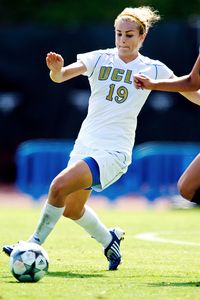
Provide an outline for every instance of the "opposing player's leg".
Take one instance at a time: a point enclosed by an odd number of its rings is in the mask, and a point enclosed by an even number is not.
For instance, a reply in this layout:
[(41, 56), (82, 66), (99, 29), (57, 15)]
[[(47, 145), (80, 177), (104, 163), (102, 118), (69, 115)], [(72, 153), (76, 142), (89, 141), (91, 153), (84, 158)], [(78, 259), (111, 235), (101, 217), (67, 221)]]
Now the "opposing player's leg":
[(178, 188), (180, 193), (184, 198), (188, 200), (197, 203), (199, 206), (200, 204), (200, 154), (198, 154), (188, 167), (181, 176), (178, 182)]

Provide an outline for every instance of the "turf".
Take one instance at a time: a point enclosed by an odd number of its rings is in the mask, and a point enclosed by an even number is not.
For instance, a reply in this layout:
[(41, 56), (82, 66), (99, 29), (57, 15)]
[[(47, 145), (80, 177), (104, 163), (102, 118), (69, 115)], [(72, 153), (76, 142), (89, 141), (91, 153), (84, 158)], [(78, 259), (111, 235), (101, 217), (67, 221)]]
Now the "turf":
[[(101, 299), (116, 300), (120, 299), (153, 300), (185, 300), (190, 299), (195, 300), (200, 299), (200, 245), (180, 245), (169, 242), (164, 243), (141, 240), (135, 238), (135, 234), (146, 232), (155, 232), (168, 239), (200, 243), (200, 210), (196, 208), (184, 210), (172, 210), (159, 212), (152, 209), (145, 211), (122, 211), (113, 208), (111, 209), (98, 209), (97, 212), (106, 225), (111, 227), (117, 225), (125, 229), (126, 237), (121, 247), (123, 254), (123, 263), (117, 271), (107, 272), (107, 262), (102, 253), (101, 247), (78, 226), (69, 220), (61, 218), (55, 229), (43, 246), (48, 252), (50, 259), (49, 273), (40, 281), (36, 283), (18, 283), (9, 271), (8, 264), (9, 258), (0, 252), (0, 300), (27, 299), (36, 300), (41, 299), (56, 300)], [(0, 215), (0, 223), (1, 227), (0, 244), (12, 243), (21, 239), (26, 239), (33, 232), (41, 209), (34, 208), (1, 208)]]

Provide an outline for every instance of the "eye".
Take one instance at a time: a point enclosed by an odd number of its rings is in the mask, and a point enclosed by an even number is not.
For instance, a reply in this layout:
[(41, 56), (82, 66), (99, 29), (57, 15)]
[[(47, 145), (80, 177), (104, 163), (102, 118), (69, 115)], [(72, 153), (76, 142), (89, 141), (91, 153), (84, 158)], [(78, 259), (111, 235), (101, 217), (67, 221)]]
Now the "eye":
[(117, 35), (118, 36), (122, 36), (122, 34), (118, 32)]
[(127, 38), (131, 38), (135, 36), (133, 34), (129, 34), (125, 36), (127, 36)]

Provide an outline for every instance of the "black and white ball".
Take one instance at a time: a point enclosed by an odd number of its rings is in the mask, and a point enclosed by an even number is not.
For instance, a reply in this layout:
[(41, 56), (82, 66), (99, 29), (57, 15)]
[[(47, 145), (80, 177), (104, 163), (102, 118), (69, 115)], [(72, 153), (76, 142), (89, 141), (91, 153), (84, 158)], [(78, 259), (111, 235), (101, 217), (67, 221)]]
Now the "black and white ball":
[(34, 243), (25, 242), (23, 241), (16, 245), (13, 250), (10, 256), (10, 270), (15, 278), (19, 281), (22, 282), (36, 282), (42, 279), (47, 272), (48, 271), (49, 261), (48, 255), (44, 248)]

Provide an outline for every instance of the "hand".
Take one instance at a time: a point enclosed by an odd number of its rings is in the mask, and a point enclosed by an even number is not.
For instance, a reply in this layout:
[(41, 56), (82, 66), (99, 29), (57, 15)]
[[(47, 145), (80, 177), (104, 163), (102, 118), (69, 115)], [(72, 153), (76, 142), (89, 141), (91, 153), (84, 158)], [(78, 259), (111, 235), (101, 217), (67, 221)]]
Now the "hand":
[(154, 80), (150, 79), (148, 76), (141, 74), (136, 74), (138, 75), (134, 75), (134, 84), (137, 90), (138, 89), (153, 89), (154, 85)]
[(61, 70), (64, 65), (64, 60), (62, 56), (61, 55), (54, 52), (49, 52), (46, 57), (46, 63), (48, 67), (51, 71), (56, 73), (57, 72), (61, 71)]

